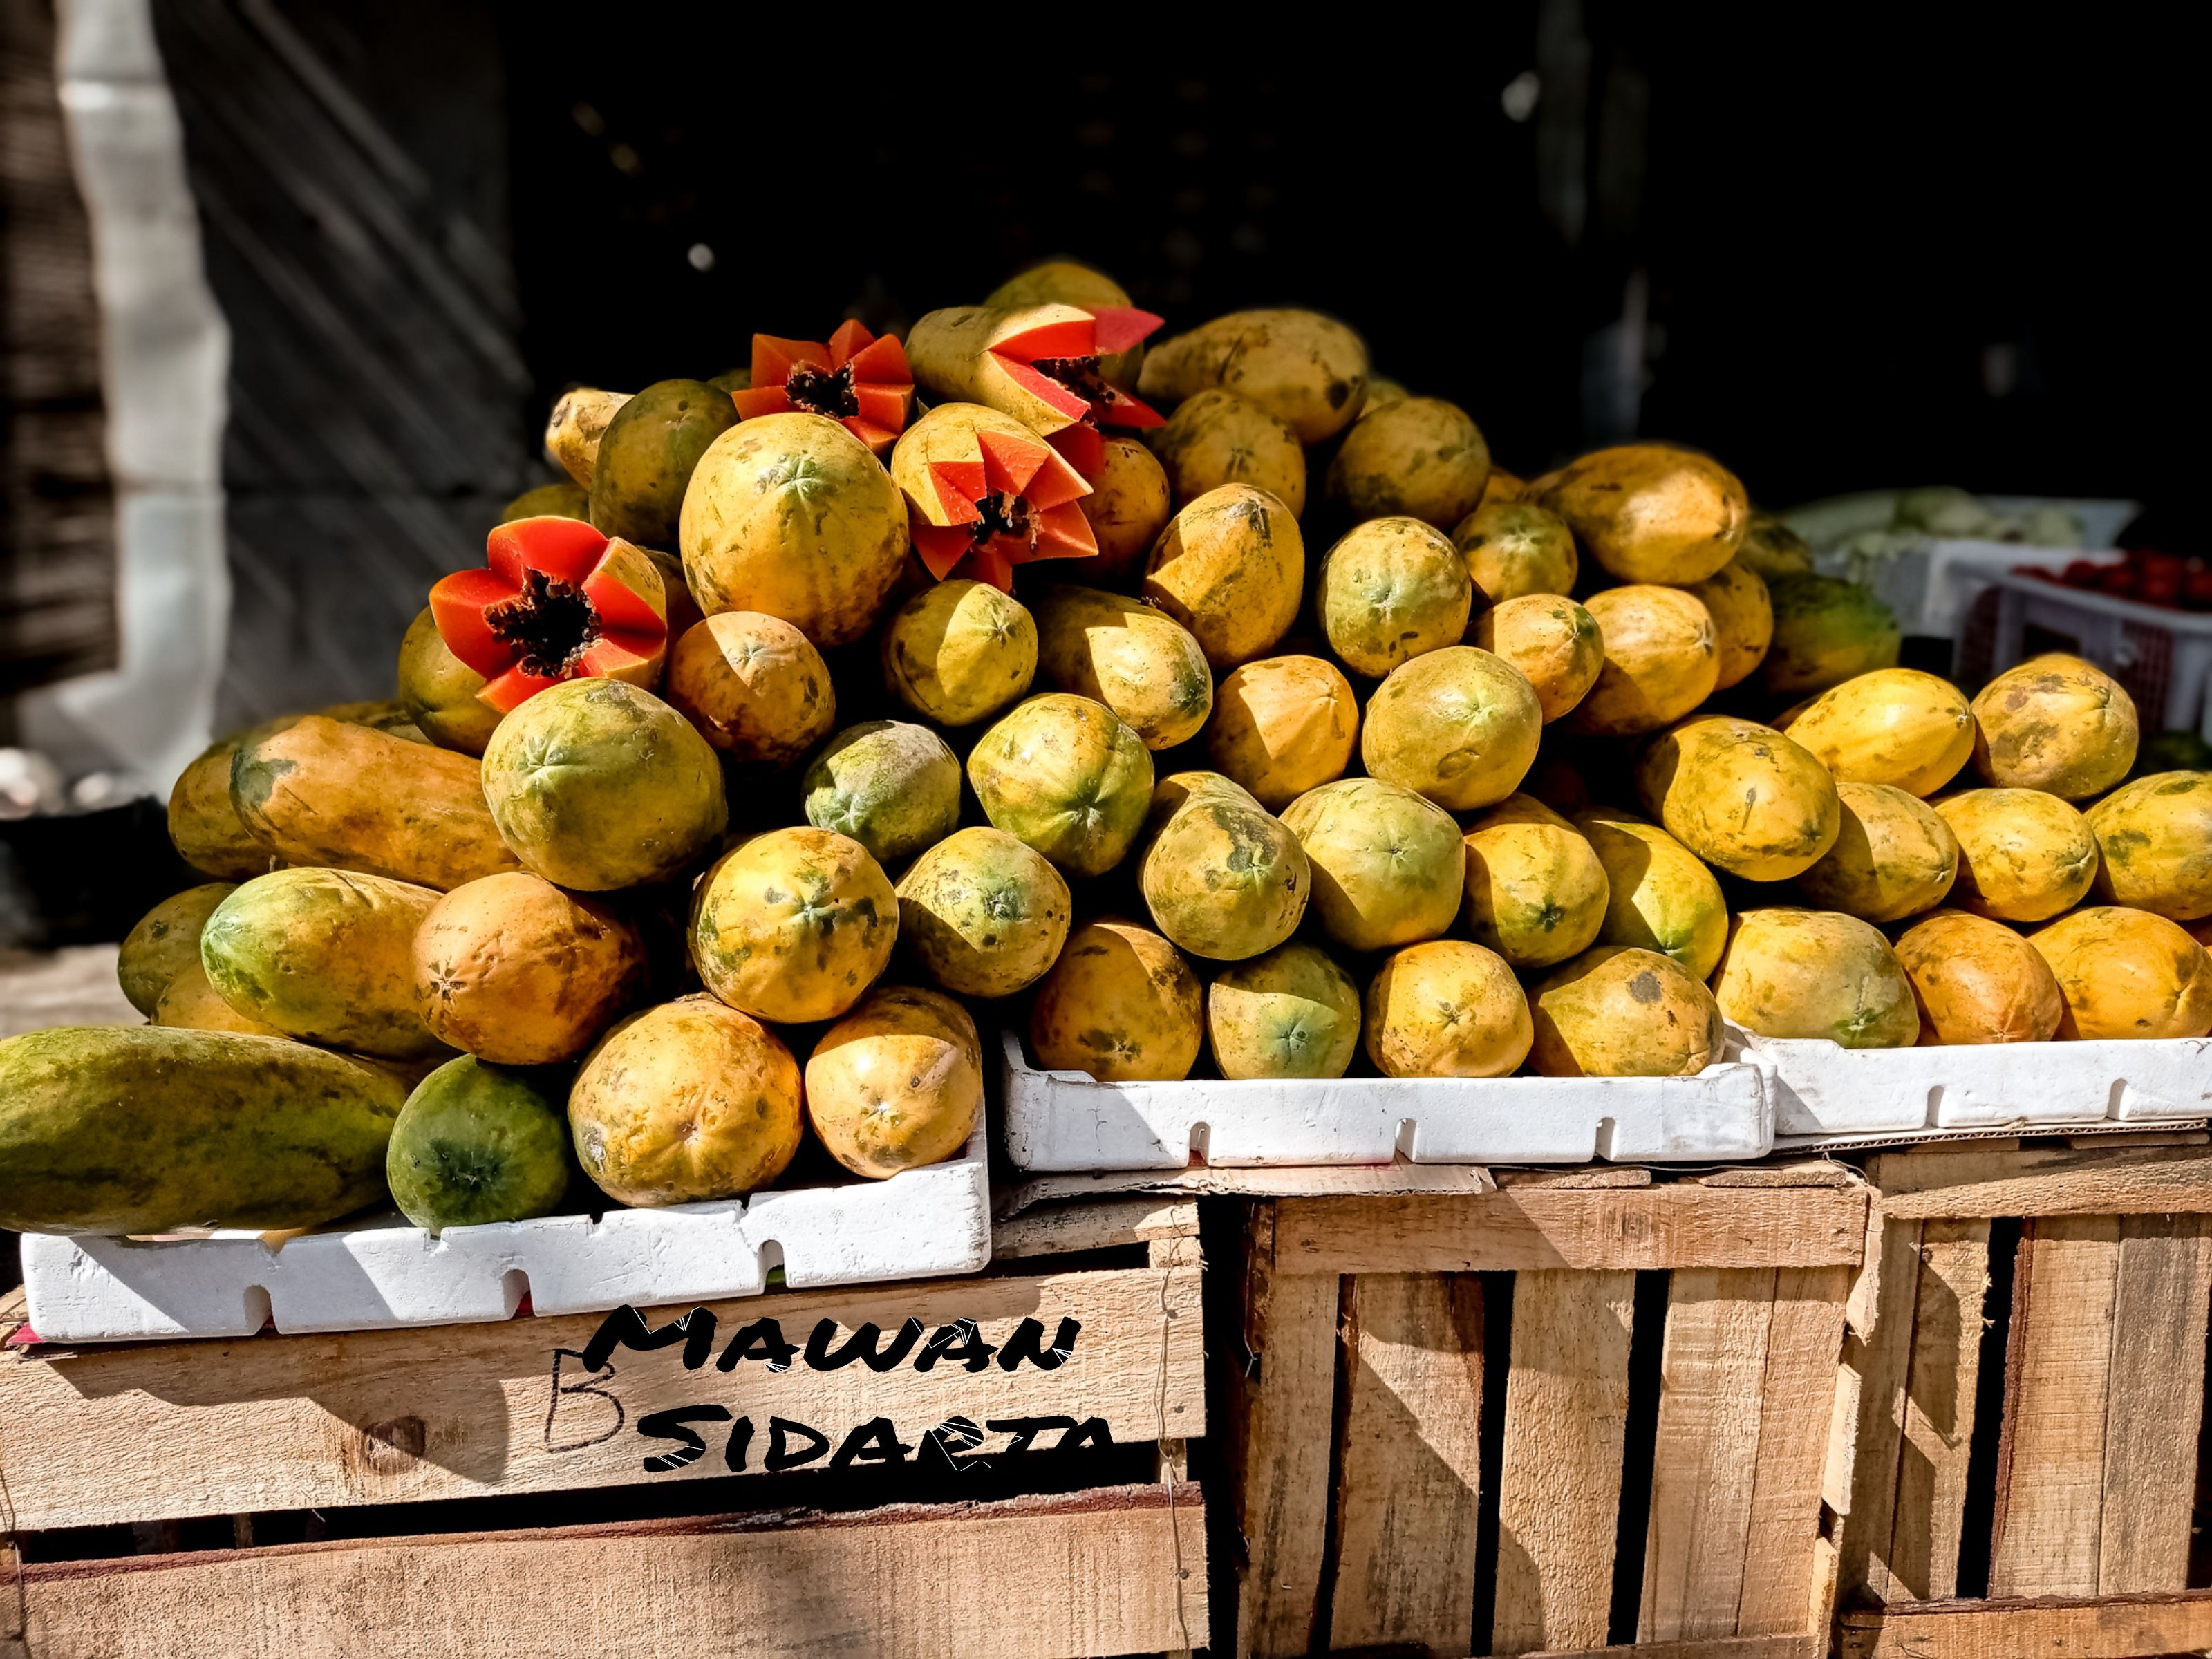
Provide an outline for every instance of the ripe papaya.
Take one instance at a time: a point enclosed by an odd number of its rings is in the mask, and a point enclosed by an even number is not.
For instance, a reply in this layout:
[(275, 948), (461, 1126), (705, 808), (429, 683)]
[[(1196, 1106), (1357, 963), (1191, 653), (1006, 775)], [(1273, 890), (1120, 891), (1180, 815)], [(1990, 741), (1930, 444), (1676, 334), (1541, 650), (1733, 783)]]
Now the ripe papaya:
[(822, 1036), (805, 1066), (803, 1098), (806, 1118), (824, 1147), (846, 1169), (872, 1180), (954, 1158), (963, 1149), (985, 1108), (981, 1045), (972, 1018), (957, 1001), (936, 991), (907, 986), (879, 986)]
[(1028, 1022), (1031, 1048), (1042, 1067), (1085, 1072), (1103, 1082), (1179, 1079), (1187, 1075), (1200, 1048), (1201, 989), (1189, 965), (1166, 937), (1122, 918), (1108, 915), (1087, 923), (1070, 934), (1058, 960), (1039, 986)]
[(1231, 966), (1217, 976), (1206, 995), (1208, 1032), (1217, 1064), (1225, 1079), (1342, 1077), (1358, 1048), (1363, 1018), (1359, 988), (1343, 968), (1315, 945), (1293, 941), (1261, 957)]
[(1278, 496), (1245, 484), (1226, 484), (1204, 493), (1179, 509), (1148, 555), (1141, 596), (1185, 627), (1198, 640), (1212, 667), (1226, 670), (1267, 653), (1295, 623), (1303, 594), (1305, 567), (1304, 547), (1297, 519)]
[(161, 996), (179, 973), (199, 963), (199, 936), (207, 919), (235, 888), (234, 884), (214, 883), (192, 887), (161, 902), (135, 924), (118, 950), (118, 981), (127, 1000), (143, 1014), (151, 1016)]
[(2089, 808), (2085, 817), (2101, 849), (2095, 890), (2100, 898), (2185, 922), (2212, 915), (2212, 772), (2173, 771), (2150, 775), (2127, 783)]
[(1162, 781), (1155, 792), (1148, 838), (1140, 859), (1140, 887), (1155, 924), (1176, 945), (1196, 956), (1226, 961), (1242, 960), (1275, 947), (1293, 933), (1306, 908), (1311, 881), (1308, 861), (1297, 836), (1240, 787), (1216, 772), (1179, 773)]
[(2028, 659), (1996, 678), (1974, 699), (1974, 764), (1984, 780), (1999, 787), (2034, 788), (2073, 802), (2097, 795), (2124, 778), (2133, 766), (2139, 740), (2138, 713), (2130, 694), (2104, 671), (2078, 657), (2053, 653)]
[(1727, 715), (1702, 715), (1683, 721), (1654, 739), (1637, 764), (1635, 780), (1641, 804), (1675, 837), (1705, 862), (1752, 881), (1777, 881), (1800, 875), (1826, 854), (1837, 841), (1841, 811), (1834, 781), (1809, 753), (1771, 727)]

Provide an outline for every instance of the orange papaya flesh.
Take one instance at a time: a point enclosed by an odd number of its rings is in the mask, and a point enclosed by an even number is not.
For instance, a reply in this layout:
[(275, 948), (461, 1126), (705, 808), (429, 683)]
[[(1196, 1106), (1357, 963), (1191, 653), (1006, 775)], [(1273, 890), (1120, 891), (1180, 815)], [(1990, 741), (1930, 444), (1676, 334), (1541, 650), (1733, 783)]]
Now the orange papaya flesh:
[(916, 552), (934, 577), (943, 580), (965, 562), (964, 574), (1009, 591), (1013, 566), (1041, 559), (1096, 556), (1096, 536), (1077, 502), (1091, 490), (1074, 468), (1044, 443), (1000, 432), (976, 431), (974, 459), (933, 459), (927, 471), (945, 524), (935, 524), (919, 511), (910, 514), (910, 531)]
[(503, 714), (549, 686), (573, 678), (609, 676), (648, 688), (659, 678), (669, 641), (669, 599), (665, 575), (647, 550), (601, 532), (583, 520), (547, 516), (520, 520), (496, 526), (488, 538), (486, 566), (448, 574), (432, 588), (428, 602), (439, 635), (454, 657), (487, 680), (477, 697)]
[(836, 419), (882, 459), (907, 423), (913, 404), (914, 380), (902, 344), (896, 336), (876, 337), (857, 320), (848, 320), (824, 342), (802, 341), (762, 334), (753, 336), (750, 386), (731, 394), (741, 419), (785, 412), (814, 413)]

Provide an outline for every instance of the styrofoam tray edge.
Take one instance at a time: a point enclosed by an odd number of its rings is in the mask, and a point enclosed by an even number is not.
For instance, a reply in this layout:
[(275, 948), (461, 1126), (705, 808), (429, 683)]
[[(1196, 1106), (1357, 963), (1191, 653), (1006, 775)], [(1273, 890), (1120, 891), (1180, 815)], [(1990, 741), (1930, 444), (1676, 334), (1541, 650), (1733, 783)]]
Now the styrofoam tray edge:
[(551, 1316), (760, 1295), (778, 1266), (789, 1289), (973, 1273), (989, 1265), (991, 1242), (987, 1122), (981, 1117), (960, 1158), (872, 1182), (764, 1192), (744, 1200), (449, 1229), (436, 1240), (394, 1215), (295, 1237), (273, 1249), (259, 1234), (236, 1231), (173, 1241), (27, 1234), (21, 1243), (29, 1323), (45, 1340), (74, 1343), (254, 1335), (269, 1322), (288, 1334), (508, 1320), (528, 1295), (533, 1313)]

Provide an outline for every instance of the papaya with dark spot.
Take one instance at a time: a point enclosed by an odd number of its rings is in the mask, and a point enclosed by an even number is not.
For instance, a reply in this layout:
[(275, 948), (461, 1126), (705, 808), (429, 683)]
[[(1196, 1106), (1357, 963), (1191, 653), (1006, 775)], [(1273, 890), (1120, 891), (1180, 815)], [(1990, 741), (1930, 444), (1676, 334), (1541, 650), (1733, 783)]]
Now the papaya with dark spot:
[(745, 840), (719, 859), (698, 884), (690, 922), (691, 957), (707, 988), (726, 1003), (760, 1018), (785, 1024), (836, 1018), (854, 1005), (887, 966), (899, 932), (899, 909), (890, 882), (860, 842), (834, 832), (805, 827), (775, 830)]
[(1292, 940), (1260, 957), (1231, 965), (1217, 975), (1206, 995), (1207, 1032), (1218, 1066), (1226, 1079), (1342, 1077), (1359, 1048), (1363, 1007), (1358, 986), (1342, 967), (1316, 945)]
[(1086, 1073), (1101, 1082), (1169, 1081), (1183, 1079), (1197, 1058), (1202, 1037), (1200, 987), (1189, 965), (1168, 938), (1124, 918), (1108, 915), (1086, 923), (1070, 935), (1056, 963), (1038, 987), (1028, 1023), (1030, 1048), (1041, 1067)]
[(1156, 926), (1176, 945), (1195, 956), (1225, 961), (1242, 960), (1271, 949), (1294, 932), (1306, 908), (1311, 879), (1307, 859), (1296, 834), (1267, 811), (1242, 787), (1218, 773), (1190, 772), (1164, 779), (1157, 789), (1139, 870), (1140, 888)]
[(1025, 988), (1048, 972), (1069, 935), (1072, 900), (1066, 883), (1050, 861), (1021, 841), (998, 830), (973, 827), (957, 831), (924, 853), (906, 872), (896, 887), (899, 933), (908, 954), (937, 983), (956, 994), (983, 998), (1006, 997)]
[(1531, 997), (1534, 1039), (1530, 1057), (1532, 1070), (1547, 1077), (1618, 1076), (1693, 1076), (1724, 1058), (1725, 1022), (1712, 992), (1671, 957), (1632, 947), (1601, 945), (1580, 954), (1540, 981)]

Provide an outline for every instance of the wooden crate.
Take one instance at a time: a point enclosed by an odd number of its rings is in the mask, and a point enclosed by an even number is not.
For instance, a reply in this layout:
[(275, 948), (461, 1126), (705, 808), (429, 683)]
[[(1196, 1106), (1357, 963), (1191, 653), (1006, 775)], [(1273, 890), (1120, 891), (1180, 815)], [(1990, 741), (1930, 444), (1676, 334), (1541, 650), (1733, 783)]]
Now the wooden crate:
[[(18, 1596), (0, 1596), (0, 1655), (453, 1654), (844, 1653), (1077, 1655), (1186, 1650), (1206, 1639), (1203, 1498), (1187, 1480), (1186, 1442), (1205, 1432), (1196, 1206), (1133, 1199), (1025, 1218), (1000, 1230), (994, 1271), (975, 1279), (769, 1296), (645, 1316), (666, 1346), (617, 1348), (593, 1367), (600, 1316), (414, 1330), (0, 1353), (0, 1525), (21, 1550)], [(608, 1518), (684, 1505), (683, 1482), (761, 1474), (777, 1448), (852, 1498), (887, 1460), (908, 1475), (939, 1455), (946, 1490), (987, 1467), (1010, 1499), (827, 1512)], [(141, 1550), (175, 1552), (176, 1522), (228, 1515), (241, 1542), (276, 1516), (404, 1503), (408, 1535), (83, 1559), (82, 1528), (131, 1523)], [(1139, 1446), (1148, 1484), (1069, 1492), (1060, 1447)], [(528, 1506), (528, 1519), (584, 1524), (454, 1532), (448, 1500), (558, 1494)], [(911, 1321), (922, 1331), (882, 1370), (847, 1345), (893, 1342)], [(801, 1477), (775, 1470), (778, 1502), (813, 1502)], [(1002, 1592), (977, 1593), (1009, 1561), (1024, 1570)]]
[(2143, 1137), (2160, 1144), (1925, 1147), (1872, 1158), (1867, 1171), (1876, 1192), (1867, 1262), (1851, 1297), (1844, 1379), (1854, 1447), (1839, 1546), (1843, 1650), (1981, 1659), (2033, 1652), (2087, 1656), (2166, 1653), (2212, 1648), (2212, 1601), (2188, 1591), (2212, 1298), (2212, 1152), (2202, 1135)]
[(1272, 1656), (1396, 1645), (1434, 1654), (1560, 1652), (1604, 1648), (1618, 1598), (1642, 1654), (1806, 1659), (1825, 1649), (1833, 1559), (1822, 1532), (1845, 1297), (1864, 1249), (1868, 1196), (1850, 1170), (1815, 1164), (1658, 1181), (1637, 1170), (1531, 1177), (1479, 1195), (1278, 1199), (1249, 1207), (1242, 1273), (1243, 1352), (1230, 1357), (1229, 1483), (1243, 1544), (1235, 1646), (1238, 1655)]

